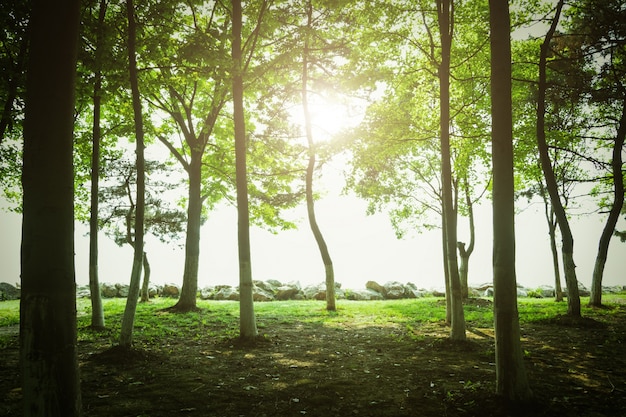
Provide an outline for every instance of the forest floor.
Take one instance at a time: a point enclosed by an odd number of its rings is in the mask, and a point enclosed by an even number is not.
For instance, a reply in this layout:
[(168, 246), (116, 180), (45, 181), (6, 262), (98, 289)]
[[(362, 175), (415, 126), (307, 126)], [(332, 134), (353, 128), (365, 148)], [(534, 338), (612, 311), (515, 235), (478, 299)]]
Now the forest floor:
[[(133, 351), (126, 352), (114, 347), (117, 334), (113, 328), (99, 333), (80, 327), (78, 345), (84, 415), (88, 417), (156, 416), (377, 416), (626, 416), (626, 294), (601, 309), (583, 308), (584, 319), (575, 321), (553, 311), (564, 311), (567, 305), (547, 300), (520, 307), (523, 360), (535, 398), (526, 404), (509, 404), (494, 395), (496, 378), (491, 306), (489, 299), (471, 299), (466, 308), (467, 342), (449, 342), (449, 329), (439, 319), (446, 306), (442, 299), (369, 302), (338, 302), (338, 313), (327, 313), (322, 302), (278, 302), (257, 304), (260, 339), (250, 345), (237, 340), (238, 308), (234, 302), (199, 303), (200, 312), (181, 314), (163, 312), (163, 305), (139, 306)], [(21, 396), (18, 361), (18, 343), (14, 325), (3, 329), (0, 340), (0, 415), (21, 416)], [(108, 322), (119, 322), (120, 306)], [(78, 326), (89, 323), (83, 310)]]

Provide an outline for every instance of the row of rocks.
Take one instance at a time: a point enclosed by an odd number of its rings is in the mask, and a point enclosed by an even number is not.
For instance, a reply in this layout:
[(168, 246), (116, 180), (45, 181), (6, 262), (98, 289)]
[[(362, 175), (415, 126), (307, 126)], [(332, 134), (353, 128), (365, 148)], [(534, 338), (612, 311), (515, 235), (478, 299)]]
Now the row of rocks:
[[(335, 293), (336, 299), (360, 300), (385, 300), (429, 297), (445, 297), (443, 290), (418, 288), (415, 284), (411, 283), (404, 284), (396, 281), (391, 281), (382, 285), (374, 281), (368, 281), (363, 289), (343, 289), (340, 283), (335, 283)], [(253, 301), (295, 300), (306, 299), (325, 300), (326, 294), (326, 287), (324, 283), (302, 287), (299, 282), (282, 283), (276, 280), (254, 281), (253, 290)], [(198, 296), (204, 300), (229, 300), (238, 301), (240, 296), (238, 287), (228, 285), (206, 286), (199, 290)], [(550, 298), (555, 296), (555, 288), (546, 284), (533, 289), (518, 285), (517, 292), (518, 297)], [(102, 283), (100, 286), (102, 298), (124, 298), (128, 296), (129, 286), (124, 284), (114, 284)], [(180, 294), (180, 288), (173, 283), (163, 285), (150, 285), (149, 290), (150, 297), (161, 297), (178, 298)], [(7, 300), (20, 299), (20, 288), (7, 283), (0, 283), (0, 301)], [(492, 297), (494, 292), (492, 283), (487, 283), (469, 288), (469, 294), (473, 297)], [(78, 286), (77, 291), (77, 298), (90, 298), (90, 290), (88, 286)], [(603, 293), (617, 293), (626, 291), (626, 286), (604, 286)], [(583, 284), (579, 283), (579, 290), (580, 296), (589, 296), (590, 292)], [(566, 297), (567, 291), (564, 287), (563, 292)]]

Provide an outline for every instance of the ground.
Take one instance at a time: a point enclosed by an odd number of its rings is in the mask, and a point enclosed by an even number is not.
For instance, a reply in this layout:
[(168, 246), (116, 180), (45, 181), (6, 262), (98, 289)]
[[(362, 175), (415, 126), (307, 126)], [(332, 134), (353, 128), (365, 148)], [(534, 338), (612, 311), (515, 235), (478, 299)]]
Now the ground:
[[(626, 416), (626, 305), (615, 303), (602, 310), (587, 310), (583, 321), (573, 321), (564, 316), (555, 316), (521, 324), (525, 364), (535, 399), (527, 404), (509, 404), (495, 396), (494, 331), (487, 326), (473, 327), (472, 318), (468, 319), (468, 340), (459, 344), (448, 341), (449, 328), (439, 321), (363, 320), (355, 315), (338, 313), (329, 320), (308, 320), (306, 314), (287, 319), (277, 314), (261, 316), (260, 338), (254, 344), (242, 343), (235, 337), (224, 337), (219, 330), (232, 325), (221, 320), (211, 321), (212, 309), (204, 308), (193, 317), (196, 325), (174, 329), (158, 340), (145, 339), (129, 353), (112, 347), (112, 332), (101, 332), (78, 340), (84, 415), (88, 417), (135, 416), (378, 416)], [(0, 415), (21, 416), (17, 339), (3, 346), (0, 368)], [(319, 303), (305, 303), (315, 316), (324, 305)], [(474, 307), (490, 309), (490, 300), (477, 299)], [(155, 312), (164, 320), (173, 313)], [(377, 308), (393, 305), (380, 302)]]

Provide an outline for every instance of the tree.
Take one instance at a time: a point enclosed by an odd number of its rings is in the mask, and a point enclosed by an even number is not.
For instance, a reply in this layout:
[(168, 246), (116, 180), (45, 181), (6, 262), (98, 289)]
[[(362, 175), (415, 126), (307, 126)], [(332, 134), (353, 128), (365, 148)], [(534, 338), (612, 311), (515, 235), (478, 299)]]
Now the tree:
[(90, 241), (89, 250), (89, 284), (91, 296), (92, 312), (91, 326), (95, 329), (105, 329), (105, 321), (100, 289), (98, 270), (98, 193), (100, 170), (100, 159), (101, 127), (100, 122), (101, 114), (102, 74), (103, 47), (102, 42), (107, 6), (107, 0), (100, 0), (95, 43), (95, 67), (93, 91), (93, 118), (92, 141), (91, 184), (91, 199), (89, 228), (90, 232), (89, 237)]
[(562, 254), (568, 293), (568, 315), (575, 317), (581, 317), (580, 300), (573, 253), (574, 241), (567, 216), (559, 196), (556, 179), (549, 155), (544, 123), (545, 119), (546, 71), (548, 53), (552, 37), (556, 29), (563, 6), (565, 1), (560, 0), (556, 7), (555, 16), (540, 48), (537, 111), (537, 141), (540, 161), (552, 207), (553, 207), (562, 237)]
[(325, 269), (326, 299), (326, 309), (330, 311), (336, 311), (335, 300), (335, 284), (333, 263), (325, 240), (316, 219), (313, 190), (313, 176), (316, 165), (316, 147), (313, 136), (312, 125), (309, 107), (308, 91), (309, 75), (310, 34), (312, 30), (313, 16), (313, 8), (310, 0), (308, 0), (305, 6), (307, 19), (305, 29), (302, 68), (302, 103), (304, 119), (304, 124), (308, 146), (309, 160), (306, 172), (306, 202), (309, 224), (318, 246)]
[(243, 102), (244, 90), (241, 36), (242, 24), (241, 0), (232, 0), (232, 7), (233, 21), (232, 28), (233, 92), (233, 115), (235, 127), (235, 150), (238, 224), (239, 271), (240, 293), (240, 338), (247, 340), (252, 340), (257, 337), (258, 333), (256, 322), (252, 292), (253, 287), (251, 262), (249, 224), (246, 154), (247, 153), (244, 109)]
[(74, 258), (74, 225), (73, 206), (74, 188), (72, 154), (74, 103), (74, 94), (80, 11), (79, 0), (56, 3), (44, 1), (32, 1), (30, 51), (27, 69), (25, 123), (24, 121), (23, 214), (21, 260), (20, 341), (20, 359), (24, 416), (79, 416), (81, 412), (80, 384), (77, 357), (76, 300)]
[(465, 340), (465, 323), (457, 257), (456, 253), (457, 235), (456, 213), (453, 205), (452, 184), (452, 175), (450, 147), (450, 58), (452, 38), (454, 33), (454, 0), (437, 0), (439, 30), (441, 46), (441, 61), (438, 68), (440, 101), (440, 124), (442, 196), (443, 202), (443, 221), (445, 225), (445, 237), (450, 291), (451, 321), (451, 340)]
[(120, 340), (120, 347), (130, 350), (132, 343), (132, 335), (134, 324), (134, 319), (139, 292), (139, 286), (144, 257), (144, 222), (145, 200), (145, 173), (143, 120), (141, 100), (138, 83), (136, 55), (136, 30), (135, 11), (133, 0), (126, 0), (126, 7), (128, 22), (128, 42), (129, 74), (132, 96), (135, 128), (136, 152), (137, 188), (136, 194), (134, 254), (129, 289), (121, 327)]
[(515, 265), (514, 192), (511, 81), (511, 58), (509, 6), (507, 0), (490, 0), (491, 55), (492, 113), (492, 159), (493, 191), (493, 251), (494, 307), (496, 363), (496, 393), (513, 401), (528, 400), (532, 395), (528, 382), (523, 362), (517, 305), (517, 291)]

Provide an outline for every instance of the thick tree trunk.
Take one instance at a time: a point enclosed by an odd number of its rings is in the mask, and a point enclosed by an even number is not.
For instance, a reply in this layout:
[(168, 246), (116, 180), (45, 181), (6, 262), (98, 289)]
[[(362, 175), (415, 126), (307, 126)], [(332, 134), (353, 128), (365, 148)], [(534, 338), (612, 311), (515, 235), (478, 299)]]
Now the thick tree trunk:
[(242, 23), (242, 17), (241, 0), (232, 0), (233, 16), (233, 31), (232, 54), (234, 71), (233, 82), (233, 113), (235, 133), (236, 180), (237, 196), (238, 226), (239, 271), (240, 295), (240, 338), (247, 340), (254, 340), (258, 335), (254, 310), (249, 225), (249, 214), (246, 157), (247, 151), (245, 125), (245, 117), (243, 103), (244, 86), (243, 86), (241, 37)]
[[(302, 101), (305, 130), (307, 139), (309, 155), (309, 160), (307, 168), (305, 185), (306, 191), (306, 201), (309, 224), (319, 249), (325, 269), (326, 303), (326, 309), (330, 311), (336, 311), (334, 269), (327, 245), (316, 219), (313, 192), (313, 178), (316, 161), (316, 149), (313, 137), (311, 120), (308, 103), (308, 71), (309, 49), (309, 39), (307, 35), (305, 38), (302, 72)], [(312, 23), (312, 6), (309, 0), (306, 5), (307, 11), (307, 27), (310, 28)]]
[(442, 49), (442, 56), (439, 68), (440, 94), (440, 130), (442, 169), (442, 184), (443, 210), (445, 218), (446, 229), (445, 241), (447, 253), (448, 272), (450, 280), (451, 322), (451, 328), (450, 339), (457, 341), (466, 340), (465, 327), (465, 322), (456, 250), (457, 234), (457, 226), (456, 215), (453, 204), (452, 189), (452, 176), (449, 129), (450, 122), (449, 99), (450, 55), (453, 29), (452, 0), (437, 0), (438, 15)]
[(24, 416), (72, 417), (81, 415), (80, 383), (77, 356), (76, 300), (74, 254), (74, 225), (73, 128), (75, 80), (80, 8), (78, 1), (52, 2), (37, 0), (32, 2), (30, 52), (27, 72), (22, 181), (23, 189), (23, 213), (21, 259), (20, 337), (20, 362)]
[(591, 294), (589, 304), (591, 306), (601, 306), (603, 274), (608, 252), (610, 241), (612, 237), (624, 203), (624, 192), (623, 169), (622, 153), (624, 145), (626, 133), (626, 99), (623, 100), (622, 112), (616, 138), (613, 146), (612, 163), (612, 171), (614, 191), (614, 200), (606, 223), (600, 238), (592, 279)]
[(562, 238), (562, 252), (566, 282), (568, 291), (568, 315), (575, 317), (581, 317), (580, 299), (573, 255), (574, 241), (567, 217), (558, 192), (558, 187), (548, 151), (545, 132), (545, 97), (547, 85), (546, 76), (547, 57), (552, 37), (556, 29), (564, 1), (560, 0), (557, 5), (556, 14), (541, 46), (540, 53), (538, 89), (537, 118), (537, 140), (540, 160), (552, 206), (556, 216)]
[(105, 322), (98, 273), (98, 208), (99, 204), (98, 197), (99, 189), (100, 155), (101, 128), (100, 124), (101, 112), (101, 99), (102, 77), (101, 65), (102, 57), (102, 41), (107, 4), (105, 0), (100, 0), (95, 56), (96, 68), (94, 76), (93, 101), (92, 153), (91, 172), (91, 200), (89, 225), (90, 229), (89, 264), (89, 283), (91, 298), (92, 313), (91, 320), (91, 327), (95, 329), (105, 329)]
[(141, 290), (141, 302), (149, 302), (149, 287), (151, 271), (150, 265), (148, 259), (147, 254), (148, 253), (144, 252), (143, 261), (143, 271), (144, 275)]
[(128, 34), (129, 74), (132, 94), (136, 143), (136, 160), (137, 182), (135, 224), (134, 255), (128, 295), (122, 321), (120, 339), (120, 347), (130, 349), (132, 345), (132, 337), (135, 313), (139, 295), (139, 290), (144, 251), (144, 222), (145, 200), (145, 167), (142, 111), (138, 83), (136, 57), (136, 27), (133, 0), (127, 0)]
[(185, 250), (185, 262), (182, 287), (180, 297), (177, 303), (170, 309), (182, 312), (194, 311), (197, 310), (197, 299), (200, 245), (200, 236), (202, 205), (201, 189), (202, 161), (202, 152), (192, 151), (191, 160), (188, 170), (189, 182), (189, 193)]
[(532, 396), (525, 370), (520, 340), (515, 262), (514, 192), (511, 81), (510, 25), (508, 4), (507, 0), (490, 0), (491, 55), (492, 127), (493, 216), (493, 263), (494, 285), (494, 311), (496, 366), (496, 393), (512, 401), (524, 401)]
[(444, 274), (445, 290), (446, 312), (446, 325), (450, 326), (452, 321), (451, 293), (450, 288), (450, 278), (448, 260), (446, 235), (446, 224), (445, 217), (442, 212), (442, 244), (443, 264)]

